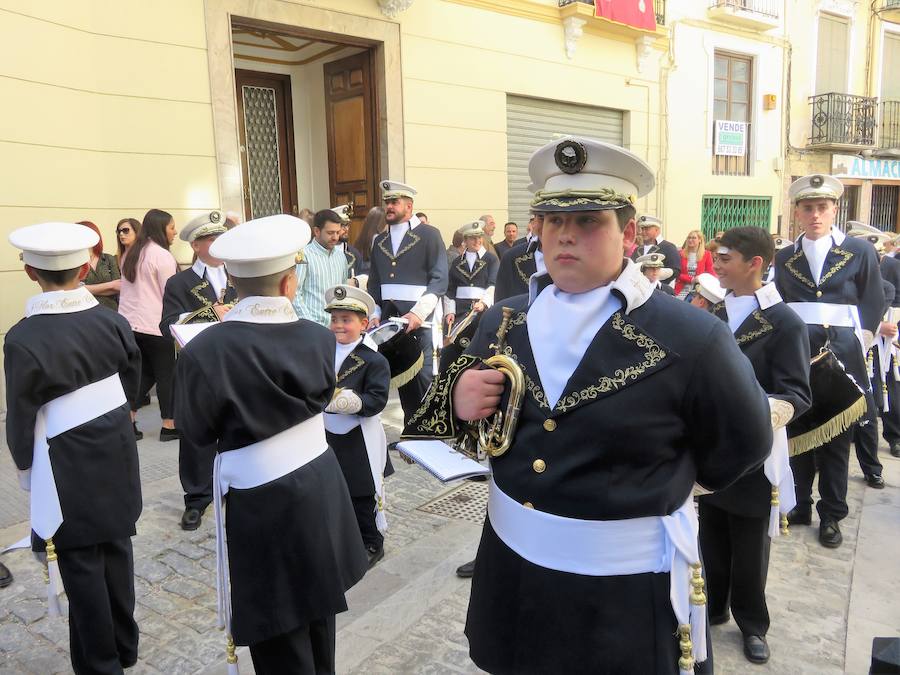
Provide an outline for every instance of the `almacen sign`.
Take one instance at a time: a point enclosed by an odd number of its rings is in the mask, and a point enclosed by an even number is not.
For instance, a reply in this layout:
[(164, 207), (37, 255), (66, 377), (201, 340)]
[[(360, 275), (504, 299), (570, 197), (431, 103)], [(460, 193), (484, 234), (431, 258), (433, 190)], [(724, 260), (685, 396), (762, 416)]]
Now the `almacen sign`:
[(742, 156), (746, 155), (748, 123), (744, 122), (720, 120), (715, 120), (715, 144), (714, 155), (737, 156)]
[(832, 158), (832, 175), (837, 177), (871, 179), (900, 181), (900, 159), (870, 158), (852, 155), (844, 155), (834, 154)]

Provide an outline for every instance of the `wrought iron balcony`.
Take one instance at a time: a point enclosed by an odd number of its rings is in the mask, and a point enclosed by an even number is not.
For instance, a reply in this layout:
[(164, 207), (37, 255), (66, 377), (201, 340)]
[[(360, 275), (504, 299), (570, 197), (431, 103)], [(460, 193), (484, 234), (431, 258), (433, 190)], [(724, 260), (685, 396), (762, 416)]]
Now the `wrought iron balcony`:
[[(652, 0), (657, 25), (665, 25), (665, 10), (666, 0)], [(595, 6), (594, 0), (558, 0), (558, 6), (563, 7), (568, 5), (577, 3), (586, 4), (591, 6)]]
[(882, 149), (890, 149), (900, 151), (900, 100), (890, 100), (881, 102), (881, 126), (878, 146)]
[(708, 15), (712, 18), (754, 30), (763, 31), (771, 30), (779, 25), (779, 7), (781, 3), (777, 0), (709, 0)]
[(895, 23), (900, 23), (900, 0), (878, 0), (877, 4), (874, 7), (874, 11), (882, 20)]
[(874, 147), (875, 141), (877, 98), (851, 95), (831, 92), (810, 97), (812, 121), (809, 145), (824, 149), (844, 149), (856, 147)]

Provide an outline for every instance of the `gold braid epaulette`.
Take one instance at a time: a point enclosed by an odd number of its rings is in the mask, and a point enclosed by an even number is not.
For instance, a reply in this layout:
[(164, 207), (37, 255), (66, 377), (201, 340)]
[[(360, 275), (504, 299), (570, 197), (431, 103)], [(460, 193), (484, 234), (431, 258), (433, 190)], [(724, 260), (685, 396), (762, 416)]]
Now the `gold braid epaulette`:
[(458, 379), (466, 370), (481, 363), (482, 359), (471, 354), (463, 354), (456, 359), (433, 381), (420, 406), (411, 417), (402, 434), (402, 439), (428, 439), (451, 440), (456, 439), (467, 430), (468, 424), (453, 415), (452, 391)]

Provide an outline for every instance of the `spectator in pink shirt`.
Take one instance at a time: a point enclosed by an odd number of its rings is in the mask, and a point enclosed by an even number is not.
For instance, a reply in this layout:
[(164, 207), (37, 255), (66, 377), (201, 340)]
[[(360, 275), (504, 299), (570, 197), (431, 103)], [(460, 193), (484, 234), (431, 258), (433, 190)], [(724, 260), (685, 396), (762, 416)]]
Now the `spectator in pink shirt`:
[[(145, 216), (135, 243), (126, 251), (122, 259), (122, 276), (118, 311), (129, 321), (142, 356), (142, 370), (138, 402), (147, 395), (152, 386), (156, 384), (162, 420), (161, 441), (176, 440), (178, 436), (173, 417), (172, 387), (175, 359), (171, 338), (162, 336), (159, 328), (162, 312), (162, 299), (167, 280), (177, 272), (177, 264), (169, 249), (176, 235), (175, 223), (170, 213), (152, 208)], [(136, 438), (144, 437), (134, 424)]]

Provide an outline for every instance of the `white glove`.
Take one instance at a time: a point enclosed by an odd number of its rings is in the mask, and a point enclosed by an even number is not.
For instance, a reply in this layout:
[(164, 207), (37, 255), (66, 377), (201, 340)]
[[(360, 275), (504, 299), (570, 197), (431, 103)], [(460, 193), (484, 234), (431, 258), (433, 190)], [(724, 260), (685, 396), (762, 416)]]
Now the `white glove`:
[(792, 404), (781, 399), (767, 398), (770, 406), (771, 424), (774, 431), (787, 425), (793, 417), (794, 412), (794, 408)]
[(874, 343), (875, 339), (874, 334), (870, 331), (866, 329), (862, 329), (863, 344), (867, 352), (871, 348)]
[(359, 396), (351, 390), (347, 389), (342, 389), (334, 396), (332, 400), (326, 408), (324, 412), (342, 414), (356, 414), (362, 409), (362, 402)]
[(24, 470), (18, 470), (18, 476), (19, 482), (21, 489), (25, 490), (30, 492), (31, 488), (31, 468)]

